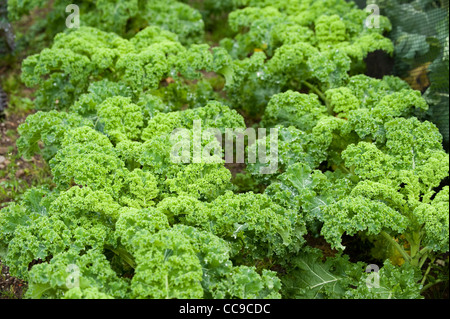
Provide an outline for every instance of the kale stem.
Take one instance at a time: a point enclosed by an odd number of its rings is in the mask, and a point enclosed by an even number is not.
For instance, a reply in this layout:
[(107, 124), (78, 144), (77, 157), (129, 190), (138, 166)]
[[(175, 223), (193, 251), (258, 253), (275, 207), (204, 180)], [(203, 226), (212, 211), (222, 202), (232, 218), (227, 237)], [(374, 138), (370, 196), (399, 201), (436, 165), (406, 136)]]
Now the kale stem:
[(136, 264), (131, 254), (124, 249), (122, 248), (115, 248), (109, 245), (108, 244), (105, 248), (111, 251), (115, 254), (123, 259), (128, 265), (134, 269), (136, 268)]
[(430, 271), (431, 271), (432, 264), (434, 261), (434, 257), (433, 260), (430, 262), (428, 267), (425, 273), (421, 282), (422, 287), (423, 286)]
[(407, 262), (411, 262), (411, 258), (404, 250), (395, 239), (390, 236), (389, 234), (384, 231), (382, 231), (381, 234), (384, 238), (388, 240), (398, 251)]
[(422, 288), (421, 293), (422, 293), (431, 287), (439, 283), (444, 282), (444, 280), (439, 279), (434, 282), (428, 284)]
[(348, 174), (353, 174), (353, 172), (349, 169), (346, 167), (344, 167), (346, 166), (342, 164), (338, 166), (337, 165), (337, 169), (339, 169), (347, 173)]
[(306, 85), (306, 86), (320, 97), (323, 101), (327, 107), (331, 115), (332, 113), (329, 104), (329, 102), (326, 97), (324, 93), (321, 91), (314, 85), (306, 81), (301, 82)]
[(420, 255), (419, 264), (419, 268), (422, 268), (423, 264), (424, 264), (428, 257), (428, 251), (431, 249), (427, 248), (422, 249), (419, 253)]

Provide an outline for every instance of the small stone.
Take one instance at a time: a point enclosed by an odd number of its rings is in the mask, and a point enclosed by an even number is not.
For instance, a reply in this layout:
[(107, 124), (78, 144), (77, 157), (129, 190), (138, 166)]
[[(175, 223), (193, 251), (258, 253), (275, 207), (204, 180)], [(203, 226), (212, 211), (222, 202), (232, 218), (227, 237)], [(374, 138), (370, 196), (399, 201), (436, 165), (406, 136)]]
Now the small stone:
[(436, 264), (440, 266), (445, 266), (445, 261), (438, 259), (437, 261), (436, 259)]
[(23, 173), (25, 173), (23, 169), (21, 169), (17, 171), (15, 175), (17, 179), (18, 178), (19, 178), (25, 174)]

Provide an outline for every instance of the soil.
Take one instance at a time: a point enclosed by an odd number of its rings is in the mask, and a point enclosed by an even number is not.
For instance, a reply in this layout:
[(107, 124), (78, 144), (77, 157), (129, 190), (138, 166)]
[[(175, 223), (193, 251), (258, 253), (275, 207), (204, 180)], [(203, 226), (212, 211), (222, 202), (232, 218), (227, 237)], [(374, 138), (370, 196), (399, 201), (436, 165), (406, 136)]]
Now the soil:
[(332, 248), (330, 244), (326, 242), (326, 240), (322, 237), (315, 237), (310, 234), (305, 235), (305, 237), (307, 244), (311, 247), (316, 248), (322, 251), (324, 260), (325, 259), (331, 257), (335, 257), (338, 253), (338, 251)]
[(24, 293), (27, 286), (26, 282), (10, 276), (9, 272), (9, 268), (3, 265), (0, 260), (1, 273), (0, 274), (0, 299), (21, 299)]
[[(20, 179), (30, 185), (35, 177), (32, 172), (36, 171), (36, 167), (41, 168), (44, 164), (43, 159), (39, 156), (35, 156), (29, 162), (21, 157), (17, 158), (16, 140), (18, 136), (17, 127), (24, 122), (28, 114), (19, 115), (15, 114), (11, 114), (0, 118), (0, 171), (9, 170), (12, 163), (15, 171), (13, 176), (0, 177), (0, 183), (12, 178)], [(9, 268), (2, 264), (0, 259), (0, 266), (1, 270), (0, 277), (0, 299), (21, 299), (25, 291), (27, 286), (26, 282), (10, 276), (9, 272)], [(10, 198), (2, 198), (0, 201), (0, 209), (14, 199)]]
[[(36, 170), (36, 167), (43, 167), (44, 162), (41, 156), (35, 156), (29, 160), (25, 160), (23, 157), (17, 158), (17, 152), (16, 141), (18, 137), (17, 129), (19, 125), (23, 123), (29, 114), (20, 116), (13, 114), (2, 121), (0, 119), (0, 170), (8, 170), (8, 166), (10, 165), (12, 160), (14, 160), (15, 178), (23, 180), (30, 185), (35, 177), (32, 172)], [(4, 206), (5, 203), (9, 201), (8, 199), (4, 200), (0, 200), (0, 208)], [(5, 177), (0, 177), (0, 183), (10, 178), (7, 176)], [(15, 134), (11, 134), (12, 131)]]
[[(17, 150), (15, 146), (15, 137), (8, 136), (7, 131), (14, 131), (16, 135), (17, 127), (24, 121), (25, 117), (20, 117), (13, 115), (7, 118), (3, 121), (0, 120), (0, 170), (6, 170), (10, 163), (12, 153), (16, 152)], [(21, 299), (24, 292), (24, 288), (26, 287), (26, 283), (21, 280), (10, 276), (8, 267), (4, 266), (0, 259), (0, 266), (1, 270), (0, 277), (0, 299)], [(24, 174), (26, 166), (30, 166), (30, 162), (27, 162), (20, 158), (16, 163), (19, 168), (16, 172), (16, 177), (19, 178), (28, 177)], [(4, 206), (10, 199), (5, 200), (0, 202), (0, 208)], [(7, 177), (3, 178), (0, 178), (0, 183), (6, 180)], [(14, 150), (11, 153), (10, 150)]]
[(393, 75), (394, 71), (394, 66), (395, 62), (394, 58), (385, 52), (380, 50), (376, 50), (376, 51), (369, 53), (365, 60), (366, 66), (366, 72), (365, 74), (374, 78), (382, 79), (385, 75)]

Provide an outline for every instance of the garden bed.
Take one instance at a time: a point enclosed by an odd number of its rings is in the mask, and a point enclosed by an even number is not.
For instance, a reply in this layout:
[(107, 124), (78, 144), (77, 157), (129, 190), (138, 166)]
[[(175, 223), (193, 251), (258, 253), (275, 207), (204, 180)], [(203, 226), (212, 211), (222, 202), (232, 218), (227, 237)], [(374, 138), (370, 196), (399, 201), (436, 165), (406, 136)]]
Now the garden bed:
[[(10, 8), (10, 18), (34, 32), (19, 38), (19, 55), (10, 55), (1, 63), (1, 84), (8, 95), (9, 104), (0, 123), (0, 255), (3, 260), (0, 288), (1, 298), (232, 299), (373, 299), (441, 299), (448, 295), (448, 257), (449, 157), (445, 150), (445, 129), (435, 117), (444, 102), (427, 70), (448, 66), (448, 44), (440, 33), (431, 43), (436, 61), (425, 62), (402, 78), (397, 77), (399, 49), (407, 46), (389, 38), (395, 28), (387, 17), (381, 16), (375, 29), (367, 26), (368, 13), (347, 1), (247, 1), (166, 1), (106, 2), (79, 1), (84, 24), (71, 29), (62, 15), (50, 14), (65, 9), (63, 1), (41, 1), (39, 12), (49, 13), (45, 20), (29, 22), (30, 9), (15, 2)], [(367, 269), (376, 271), (380, 280), (372, 287)], [(230, 132), (236, 135), (236, 146), (229, 147)], [(240, 154), (239, 141), (247, 150)], [(204, 135), (206, 127), (215, 133)], [(245, 129), (248, 136), (240, 140)]]

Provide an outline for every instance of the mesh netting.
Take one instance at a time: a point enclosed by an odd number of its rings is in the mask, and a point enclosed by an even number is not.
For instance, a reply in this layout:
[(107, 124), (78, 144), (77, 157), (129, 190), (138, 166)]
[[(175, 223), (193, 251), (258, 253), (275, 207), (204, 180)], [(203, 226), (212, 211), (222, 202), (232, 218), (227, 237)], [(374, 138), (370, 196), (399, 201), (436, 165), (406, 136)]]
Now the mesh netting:
[(11, 25), (8, 20), (7, 15), (7, 1), (2, 0), (0, 3), (0, 55), (9, 53), (14, 50), (15, 44), (14, 46), (15, 39), (13, 30)]
[(7, 105), (7, 96), (5, 92), (3, 91), (1, 85), (0, 87), (0, 116), (2, 115), (4, 110), (6, 109)]
[(380, 10), (380, 14), (389, 18), (392, 24), (392, 30), (389, 35), (395, 46), (394, 60), (392, 73), (406, 80), (413, 88), (421, 91), (431, 107), (426, 119), (436, 123), (444, 137), (444, 145), (448, 152), (449, 144), (449, 23), (449, 0), (438, 1), (428, 0), (370, 0), (368, 1), (356, 1), (361, 8), (371, 4), (376, 4)]

